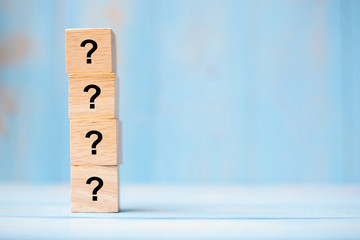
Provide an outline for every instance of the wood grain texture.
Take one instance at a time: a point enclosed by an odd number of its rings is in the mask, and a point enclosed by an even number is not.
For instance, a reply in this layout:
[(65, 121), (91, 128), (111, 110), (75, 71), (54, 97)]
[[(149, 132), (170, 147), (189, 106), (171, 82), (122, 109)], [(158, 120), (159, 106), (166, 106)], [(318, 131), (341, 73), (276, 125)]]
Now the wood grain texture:
[[(115, 95), (116, 90), (115, 85), (115, 73), (78, 73), (74, 74), (69, 74), (69, 119), (78, 118), (117, 118), (116, 110), (118, 106), (116, 106)], [(88, 91), (84, 91), (85, 87), (90, 85), (95, 85), (99, 87), (101, 92), (94, 100), (94, 108), (90, 108), (90, 103), (91, 98), (97, 91), (93, 88), (89, 89)]]
[[(119, 212), (119, 211), (118, 168), (117, 166), (71, 166), (71, 211), (74, 212)], [(92, 177), (99, 177), (103, 182), (103, 186), (98, 190), (96, 194), (97, 198), (95, 202), (93, 199), (93, 191), (98, 185), (98, 181), (93, 181), (89, 184), (87, 184), (87, 180)]]
[(123, 134), (122, 127), (122, 122), (119, 120), (117, 120), (117, 162), (118, 164), (122, 164), (123, 162), (123, 155), (122, 157), (123, 152), (122, 149), (123, 145), (122, 132)]
[[(66, 51), (66, 69), (67, 73), (92, 72), (113, 72), (112, 61), (112, 30), (109, 28), (99, 28), (97, 29), (93, 28), (91, 29), (68, 29), (65, 31)], [(83, 41), (88, 39), (94, 40), (97, 44), (97, 49), (91, 55), (91, 64), (87, 64), (87, 54), (92, 47), (92, 44), (87, 44), (83, 47), (80, 46)]]
[[(120, 146), (119, 147), (121, 141), (118, 141), (118, 136), (121, 136), (121, 125), (117, 123), (120, 121), (116, 119), (70, 119), (70, 153), (71, 165), (118, 165), (118, 156), (122, 156), (119, 152)], [(96, 154), (92, 154), (92, 145), (98, 137), (97, 135), (93, 134), (88, 138), (86, 136), (87, 133), (93, 130), (100, 132), (102, 136), (102, 140), (96, 145)]]

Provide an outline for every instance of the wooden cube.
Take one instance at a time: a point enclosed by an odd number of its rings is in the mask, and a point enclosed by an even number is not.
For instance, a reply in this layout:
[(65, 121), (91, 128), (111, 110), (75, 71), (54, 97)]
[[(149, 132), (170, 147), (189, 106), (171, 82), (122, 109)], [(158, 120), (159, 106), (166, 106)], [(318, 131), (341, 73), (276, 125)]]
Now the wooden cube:
[(119, 187), (118, 166), (71, 166), (71, 212), (119, 212)]
[(114, 73), (78, 73), (69, 75), (69, 118), (117, 118), (117, 103), (118, 101), (116, 92), (115, 75)]
[(93, 28), (91, 29), (68, 29), (65, 31), (66, 51), (66, 69), (67, 73), (92, 72), (113, 72), (112, 63), (112, 32), (110, 28)]
[(120, 124), (118, 124), (119, 120), (115, 119), (70, 119), (70, 153), (71, 165), (116, 165), (121, 161), (120, 157), (121, 155), (120, 151), (121, 133)]

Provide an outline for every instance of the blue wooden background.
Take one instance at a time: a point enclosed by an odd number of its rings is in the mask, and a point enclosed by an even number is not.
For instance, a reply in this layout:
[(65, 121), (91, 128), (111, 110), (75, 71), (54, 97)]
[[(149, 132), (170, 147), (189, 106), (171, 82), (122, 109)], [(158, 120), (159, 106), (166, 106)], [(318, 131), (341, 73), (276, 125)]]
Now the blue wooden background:
[(112, 27), (117, 36), (117, 69), (120, 80), (120, 118), (123, 122), (124, 163), (121, 167), (121, 181), (126, 182), (178, 183), (356, 183), (360, 183), (360, 1), (146, 1), (8, 1), (0, 0), (0, 181), (35, 182), (69, 182), (69, 121), (67, 115), (68, 76), (65, 71), (64, 29), (69, 28)]

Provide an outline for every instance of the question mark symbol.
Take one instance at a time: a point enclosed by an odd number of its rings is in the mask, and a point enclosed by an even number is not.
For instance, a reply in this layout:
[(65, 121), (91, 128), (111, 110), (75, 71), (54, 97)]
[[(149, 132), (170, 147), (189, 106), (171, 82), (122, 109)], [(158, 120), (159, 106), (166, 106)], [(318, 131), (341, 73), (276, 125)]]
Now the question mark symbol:
[(92, 200), (93, 201), (97, 201), (97, 196), (96, 196), (98, 191), (103, 187), (103, 180), (101, 178), (97, 177), (93, 176), (95, 177), (90, 177), (86, 182), (86, 184), (91, 184), (92, 181), (97, 181), (98, 183), (98, 184), (93, 190), (92, 195), (93, 193)]
[(96, 153), (96, 147), (98, 143), (100, 143), (103, 138), (102, 134), (99, 131), (93, 130), (89, 131), (85, 136), (86, 138), (90, 138), (90, 136), (94, 134), (97, 135), (98, 138), (93, 142), (92, 147), (93, 148), (92, 151), (92, 155), (96, 155), (97, 151)]
[(84, 46), (89, 43), (92, 44), (93, 47), (89, 50), (86, 56), (87, 56), (87, 64), (91, 64), (91, 56), (96, 50), (98, 46), (96, 42), (94, 40), (88, 39), (82, 42), (80, 46), (82, 47), (86, 47)]
[(100, 95), (101, 91), (101, 90), (97, 85), (91, 84), (89, 85), (88, 85), (84, 88), (84, 92), (88, 92), (91, 88), (95, 89), (96, 92), (95, 93), (90, 99), (90, 109), (95, 109), (95, 105), (94, 102), (96, 98)]

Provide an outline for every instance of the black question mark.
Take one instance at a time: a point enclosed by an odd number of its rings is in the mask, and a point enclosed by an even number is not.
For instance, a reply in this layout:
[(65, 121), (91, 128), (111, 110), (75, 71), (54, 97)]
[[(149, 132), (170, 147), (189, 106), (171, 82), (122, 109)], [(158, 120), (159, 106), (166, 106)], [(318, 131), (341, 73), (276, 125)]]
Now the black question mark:
[(90, 109), (95, 109), (95, 105), (94, 102), (97, 97), (101, 94), (101, 90), (97, 85), (91, 84), (89, 85), (88, 85), (84, 88), (84, 92), (88, 92), (90, 88), (91, 89), (92, 88), (96, 90), (95, 94), (90, 98)]
[(93, 47), (88, 51), (87, 56), (87, 64), (91, 64), (92, 63), (91, 60), (91, 56), (96, 50), (98, 46), (96, 42), (94, 40), (88, 39), (82, 42), (80, 46), (82, 47), (86, 47), (84, 46), (89, 43), (92, 44)]
[(97, 177), (93, 176), (95, 177), (90, 177), (86, 182), (86, 184), (91, 184), (92, 181), (97, 181), (98, 183), (97, 187), (94, 188), (92, 194), (93, 194), (92, 199), (92, 201), (97, 201), (97, 196), (96, 196), (98, 191), (103, 187), (103, 180), (101, 178)]
[(94, 130), (92, 130), (88, 132), (85, 136), (86, 138), (90, 138), (90, 136), (94, 134), (98, 136), (98, 138), (93, 142), (92, 147), (93, 148), (92, 151), (92, 155), (96, 155), (97, 152), (96, 149), (97, 144), (100, 143), (103, 138), (102, 134), (98, 131)]

